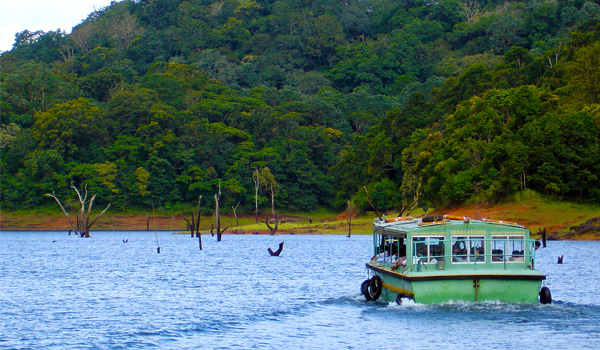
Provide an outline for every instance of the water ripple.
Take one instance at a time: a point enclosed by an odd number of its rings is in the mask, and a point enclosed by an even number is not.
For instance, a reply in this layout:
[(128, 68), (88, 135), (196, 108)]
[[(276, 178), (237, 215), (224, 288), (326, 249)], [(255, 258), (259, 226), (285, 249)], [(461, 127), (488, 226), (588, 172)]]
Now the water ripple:
[[(196, 349), (200, 347), (218, 349), (262, 349), (267, 348), (310, 349), (327, 347), (348, 349), (361, 348), (435, 347), (446, 348), (484, 347), (490, 349), (523, 348), (537, 349), (562, 347), (572, 349), (593, 348), (594, 338), (600, 331), (600, 290), (597, 279), (600, 266), (584, 261), (583, 256), (593, 256), (600, 246), (597, 242), (553, 242), (539, 251), (536, 265), (549, 276), (545, 284), (552, 290), (554, 301), (551, 305), (512, 304), (497, 302), (470, 303), (452, 302), (435, 305), (420, 305), (408, 300), (402, 304), (366, 301), (359, 291), (360, 282), (365, 278), (364, 258), (370, 255), (372, 241), (370, 236), (355, 236), (349, 239), (344, 236), (226, 236), (219, 244), (209, 237), (203, 239), (204, 251), (198, 251), (197, 241), (189, 236), (158, 232), (161, 254), (156, 254), (156, 240), (153, 232), (96, 232), (91, 239), (70, 238), (63, 232), (1, 232), (0, 243), (0, 348), (5, 349)], [(286, 242), (282, 257), (274, 258), (267, 254), (266, 247), (276, 247), (281, 240)], [(565, 265), (555, 264), (558, 255), (565, 255)]]

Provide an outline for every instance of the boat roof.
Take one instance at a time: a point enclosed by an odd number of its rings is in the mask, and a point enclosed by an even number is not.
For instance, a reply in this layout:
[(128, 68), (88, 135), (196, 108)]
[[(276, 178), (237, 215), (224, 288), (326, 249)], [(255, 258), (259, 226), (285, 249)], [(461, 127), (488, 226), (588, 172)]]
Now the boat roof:
[(508, 221), (487, 219), (475, 220), (468, 217), (445, 215), (431, 215), (433, 216), (417, 217), (414, 218), (409, 216), (393, 218), (379, 218), (375, 219), (373, 227), (375, 233), (396, 236), (405, 236), (408, 234), (413, 234), (439, 232), (449, 226), (463, 229), (465, 234), (469, 234), (469, 228), (477, 226), (479, 232), (471, 232), (480, 234), (482, 226), (487, 229), (493, 231), (503, 230), (510, 231), (519, 231), (526, 230), (523, 226), (517, 223)]

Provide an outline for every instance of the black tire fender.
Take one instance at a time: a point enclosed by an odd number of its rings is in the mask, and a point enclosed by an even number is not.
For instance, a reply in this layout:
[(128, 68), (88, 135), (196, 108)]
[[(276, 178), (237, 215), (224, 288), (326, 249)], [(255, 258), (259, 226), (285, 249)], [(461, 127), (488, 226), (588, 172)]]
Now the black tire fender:
[(552, 301), (551, 293), (548, 287), (542, 287), (539, 293), (539, 299), (542, 304), (550, 304)]
[(370, 294), (370, 284), (371, 280), (370, 279), (366, 279), (368, 280), (363, 281), (361, 285), (361, 291), (362, 293), (365, 297), (367, 301), (369, 301), (373, 300), (373, 299)]
[(370, 282), (370, 286), (369, 290), (370, 294), (373, 300), (377, 300), (380, 296), (382, 292), (383, 288), (383, 283), (381, 277), (377, 275), (375, 275), (371, 278)]

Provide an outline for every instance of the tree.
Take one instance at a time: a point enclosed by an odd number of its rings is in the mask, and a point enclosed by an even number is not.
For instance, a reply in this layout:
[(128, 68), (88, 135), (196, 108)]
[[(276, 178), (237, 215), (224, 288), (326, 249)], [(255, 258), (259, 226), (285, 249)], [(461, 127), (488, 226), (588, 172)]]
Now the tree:
[(349, 199), (347, 203), (347, 207), (348, 221), (347, 219), (348, 227), (348, 233), (347, 237), (351, 237), (351, 231), (352, 215), (353, 215), (356, 208), (355, 207), (354, 203), (350, 200)]
[(574, 60), (569, 64), (567, 69), (569, 73), (570, 81), (578, 93), (583, 97), (584, 101), (588, 101), (592, 103), (598, 103), (600, 99), (600, 42), (597, 42), (592, 45), (577, 50)]
[(232, 211), (234, 215), (236, 224), (235, 225), (236, 227), (240, 225), (239, 224), (237, 213), (237, 209), (240, 203), (238, 202), (236, 206), (234, 207), (232, 204), (231, 208), (232, 206)]
[(220, 180), (219, 180), (217, 193), (214, 195), (215, 203), (215, 217), (216, 225), (217, 241), (221, 241), (222, 234), (229, 228), (227, 226), (225, 229), (221, 230), (220, 216), (219, 207), (220, 209), (221, 191), (221, 184)]
[[(90, 229), (96, 222), (110, 207), (110, 202), (103, 211), (99, 214), (90, 222), (90, 218), (94, 201), (96, 197), (94, 194), (88, 203), (87, 199), (88, 193), (86, 185), (85, 188), (84, 196), (82, 197), (78, 189), (73, 185), (71, 185), (78, 197), (80, 206), (77, 217), (76, 225), (74, 225), (68, 213), (60, 201), (54, 194), (55, 193), (45, 195), (48, 197), (54, 198), (67, 218), (70, 224), (71, 230), (83, 237), (90, 237)], [(87, 212), (86, 209), (86, 204), (87, 206)]]
[(195, 235), (198, 237), (199, 243), (199, 249), (202, 250), (202, 245), (201, 234), (199, 228), (200, 228), (201, 216), (201, 208), (202, 210), (201, 203), (202, 195), (200, 195), (198, 199), (198, 203), (196, 216), (195, 217), (193, 212), (189, 213), (191, 214), (191, 222), (189, 221), (184, 217), (182, 218), (186, 221), (186, 225), (192, 237)]
[(256, 174), (255, 178), (253, 175), (253, 179), (255, 187), (255, 223), (259, 222), (258, 221), (258, 194), (260, 187), (259, 173), (259, 169), (257, 167), (256, 169)]
[(3, 76), (3, 90), (6, 90), (6, 99), (19, 114), (32, 114), (38, 111), (45, 111), (55, 102), (57, 92), (60, 91), (61, 84), (57, 76), (43, 64), (39, 63), (26, 63), (21, 65), (18, 69), (10, 74)]
[(101, 154), (101, 148), (107, 140), (107, 121), (104, 117), (102, 110), (91, 103), (89, 99), (81, 97), (64, 103), (58, 104), (46, 112), (36, 113), (32, 136), (39, 142), (38, 149), (55, 149), (68, 161), (94, 160), (100, 160)]
[(276, 214), (274, 208), (275, 200), (275, 194), (281, 189), (275, 178), (268, 167), (265, 167), (260, 170), (259, 178), (260, 184), (265, 192), (266, 190), (270, 194), (271, 210), (271, 214), (274, 218)]
[(257, 174), (260, 184), (265, 192), (266, 190), (270, 194), (271, 204), (271, 217), (274, 221), (275, 224), (274, 227), (270, 226), (270, 220), (269, 215), (266, 215), (264, 222), (272, 234), (275, 234), (278, 228), (278, 226), (280, 215), (276, 213), (274, 207), (275, 199), (275, 195), (279, 190), (280, 188), (275, 178), (268, 167), (265, 167), (261, 169), (259, 174)]

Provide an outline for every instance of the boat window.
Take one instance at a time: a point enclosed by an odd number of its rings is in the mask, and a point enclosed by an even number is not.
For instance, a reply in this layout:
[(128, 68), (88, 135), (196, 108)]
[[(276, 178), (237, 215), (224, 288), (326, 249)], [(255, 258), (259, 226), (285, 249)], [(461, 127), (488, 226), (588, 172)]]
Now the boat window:
[(476, 237), (468, 236), (470, 237), (452, 236), (452, 262), (485, 262), (485, 241), (484, 237)]
[(420, 259), (424, 262), (431, 263), (437, 263), (439, 259), (443, 260), (444, 252), (444, 236), (426, 236), (424, 237), (413, 237), (413, 263)]
[(524, 236), (492, 236), (492, 262), (524, 262), (524, 257), (525, 245)]
[(379, 261), (392, 261), (396, 259), (400, 256), (406, 256), (406, 247), (404, 243), (404, 239), (400, 237), (397, 237), (381, 235), (378, 238), (375, 254), (372, 258)]

